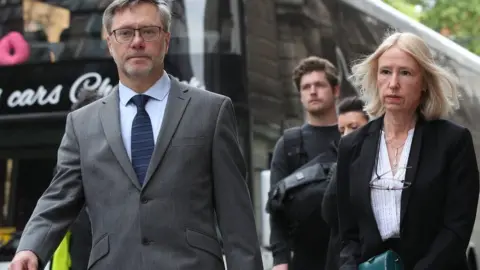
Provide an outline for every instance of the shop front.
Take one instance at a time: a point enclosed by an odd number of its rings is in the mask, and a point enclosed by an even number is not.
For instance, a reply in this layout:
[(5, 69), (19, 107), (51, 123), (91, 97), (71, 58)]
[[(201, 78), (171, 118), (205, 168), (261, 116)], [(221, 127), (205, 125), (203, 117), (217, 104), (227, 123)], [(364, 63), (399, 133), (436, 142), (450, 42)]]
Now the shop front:
[[(0, 207), (0, 227), (13, 227), (17, 232), (22, 230), (31, 214), (38, 199), (51, 181), (58, 147), (64, 132), (66, 116), (81, 91), (95, 91), (106, 96), (119, 83), (115, 64), (109, 55), (102, 31), (101, 19), (103, 11), (110, 1), (70, 1), (60, 0), (45, 1), (25, 0), (20, 1), (0, 1), (0, 14), (6, 18), (0, 25), (0, 54), (6, 52), (2, 50), (2, 40), (11, 38), (11, 33), (18, 33), (21, 37), (13, 50), (22, 50), (22, 39), (28, 46), (24, 54), (0, 63)], [(230, 96), (235, 106), (242, 149), (248, 161), (250, 153), (250, 135), (247, 95), (244, 82), (245, 67), (240, 38), (240, 0), (177, 0), (169, 2), (173, 11), (172, 36), (169, 52), (165, 60), (165, 68), (168, 73), (182, 81), (200, 88)]]

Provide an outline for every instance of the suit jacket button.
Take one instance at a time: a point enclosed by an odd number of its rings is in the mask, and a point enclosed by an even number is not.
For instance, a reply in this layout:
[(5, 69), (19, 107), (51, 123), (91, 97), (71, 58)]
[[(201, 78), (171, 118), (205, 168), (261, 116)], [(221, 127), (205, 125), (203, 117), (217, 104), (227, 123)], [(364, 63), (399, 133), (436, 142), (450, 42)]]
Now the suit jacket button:
[(145, 204), (149, 202), (150, 200), (147, 198), (142, 198), (141, 201), (142, 204)]

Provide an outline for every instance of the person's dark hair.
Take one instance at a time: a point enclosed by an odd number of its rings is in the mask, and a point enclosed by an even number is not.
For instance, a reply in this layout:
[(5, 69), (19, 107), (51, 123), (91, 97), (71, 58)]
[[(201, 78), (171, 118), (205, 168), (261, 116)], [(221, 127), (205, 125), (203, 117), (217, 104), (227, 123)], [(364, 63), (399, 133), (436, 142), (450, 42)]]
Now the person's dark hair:
[(99, 96), (97, 92), (98, 91), (80, 91), (79, 95), (78, 96), (77, 102), (73, 103), (71, 107), (71, 111), (81, 108), (101, 98), (100, 94)]
[(332, 88), (338, 85), (339, 83), (338, 73), (336, 68), (331, 62), (326, 59), (321, 58), (316, 56), (311, 56), (301, 60), (299, 64), (294, 68), (293, 73), (293, 80), (296, 87), (299, 92), (300, 90), (300, 81), (304, 75), (315, 71), (324, 72), (329, 83)]
[(352, 97), (347, 97), (343, 99), (338, 103), (337, 107), (337, 111), (338, 115), (350, 112), (359, 112), (363, 113), (368, 122), (369, 118), (368, 114), (364, 111), (365, 103), (359, 98), (355, 96), (350, 96)]

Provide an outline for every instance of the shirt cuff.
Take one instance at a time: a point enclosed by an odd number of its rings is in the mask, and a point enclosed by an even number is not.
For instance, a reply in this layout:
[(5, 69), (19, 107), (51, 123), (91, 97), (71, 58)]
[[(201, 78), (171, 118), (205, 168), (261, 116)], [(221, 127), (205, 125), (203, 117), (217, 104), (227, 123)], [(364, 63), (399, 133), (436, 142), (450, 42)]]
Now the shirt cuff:
[(273, 260), (273, 265), (275, 266), (281, 264), (288, 264), (290, 260), (290, 252), (287, 250), (281, 250), (283, 251), (278, 251), (272, 254)]

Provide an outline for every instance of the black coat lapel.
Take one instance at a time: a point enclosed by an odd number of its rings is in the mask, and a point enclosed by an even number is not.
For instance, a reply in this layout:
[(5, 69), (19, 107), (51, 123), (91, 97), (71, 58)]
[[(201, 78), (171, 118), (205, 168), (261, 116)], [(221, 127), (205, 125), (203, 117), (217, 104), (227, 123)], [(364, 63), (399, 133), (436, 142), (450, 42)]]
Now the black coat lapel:
[(350, 181), (359, 181), (352, 186), (357, 186), (358, 193), (354, 196), (358, 196), (358, 201), (363, 204), (362, 209), (365, 209), (367, 215), (365, 219), (375, 231), (372, 236), (377, 238), (376, 241), (382, 241), (378, 230), (371, 203), (371, 195), (370, 184), (377, 156), (380, 134), (383, 124), (383, 117), (372, 121), (366, 133), (361, 146), (360, 152), (353, 164), (354, 174), (351, 174), (351, 178)]
[(403, 224), (403, 220), (407, 209), (409, 199), (413, 190), (413, 186), (418, 168), (421, 151), (422, 142), (424, 130), (425, 122), (424, 118), (419, 118), (416, 124), (414, 133), (407, 164), (408, 169), (407, 169), (405, 177), (405, 182), (410, 183), (410, 187), (407, 188), (402, 191), (401, 206), (400, 224)]

